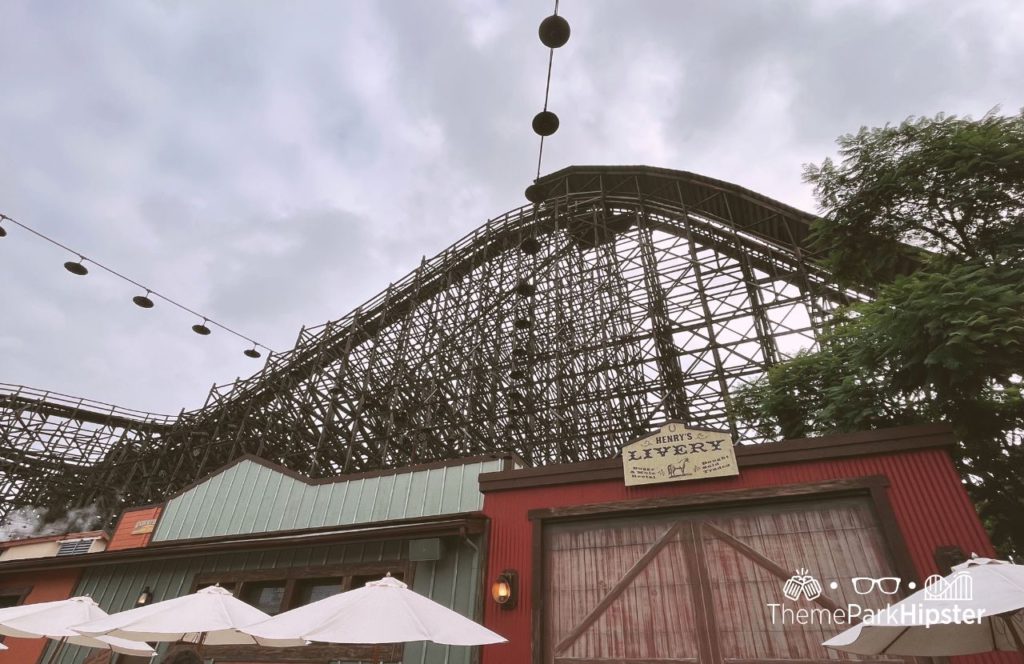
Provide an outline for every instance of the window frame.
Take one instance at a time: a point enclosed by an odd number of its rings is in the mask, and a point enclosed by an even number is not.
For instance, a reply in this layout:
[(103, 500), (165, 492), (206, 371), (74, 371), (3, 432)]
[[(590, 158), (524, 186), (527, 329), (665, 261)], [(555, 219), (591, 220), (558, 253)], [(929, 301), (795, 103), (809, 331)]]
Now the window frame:
[[(0, 586), (0, 596), (5, 597), (18, 597), (17, 601), (10, 606), (19, 606), (25, 603), (25, 601), (30, 594), (34, 586)], [(0, 643), (3, 643), (6, 637), (0, 634)]]
[(11, 606), (18, 606), (24, 603), (25, 600), (32, 590), (33, 586), (18, 585), (20, 586), (0, 586), (0, 596), (9, 597), (18, 597), (18, 601)]

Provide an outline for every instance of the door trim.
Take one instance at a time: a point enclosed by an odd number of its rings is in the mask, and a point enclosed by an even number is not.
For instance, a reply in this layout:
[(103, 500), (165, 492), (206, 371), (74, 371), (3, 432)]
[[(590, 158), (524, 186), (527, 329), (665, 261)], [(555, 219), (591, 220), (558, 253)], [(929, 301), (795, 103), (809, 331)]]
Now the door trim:
[(866, 497), (871, 505), (893, 565), (902, 578), (918, 580), (917, 574), (888, 496), (888, 477), (877, 475), (859, 478), (726, 491), (711, 493), (624, 501), (530, 510), (528, 516), (532, 523), (532, 650), (532, 664), (544, 664), (544, 570), (545, 524), (661, 512), (697, 511), (712, 508), (745, 507), (753, 503), (789, 503), (854, 496)]

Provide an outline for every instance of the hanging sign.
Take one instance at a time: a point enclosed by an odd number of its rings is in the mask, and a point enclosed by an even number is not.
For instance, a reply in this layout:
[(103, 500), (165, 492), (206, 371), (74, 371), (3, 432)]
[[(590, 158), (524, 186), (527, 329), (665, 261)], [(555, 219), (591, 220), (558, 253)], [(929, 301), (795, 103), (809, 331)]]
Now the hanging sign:
[(627, 486), (699, 479), (737, 475), (739, 472), (731, 437), (728, 433), (696, 429), (687, 429), (682, 423), (667, 423), (656, 432), (626, 445), (622, 450), (624, 477)]

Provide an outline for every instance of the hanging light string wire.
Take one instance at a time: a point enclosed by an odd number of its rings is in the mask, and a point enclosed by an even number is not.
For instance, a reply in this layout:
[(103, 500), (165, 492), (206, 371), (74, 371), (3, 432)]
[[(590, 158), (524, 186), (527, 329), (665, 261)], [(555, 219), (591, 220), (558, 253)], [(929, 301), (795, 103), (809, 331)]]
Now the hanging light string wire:
[(93, 259), (88, 257), (39, 231), (5, 214), (0, 213), (0, 221), (7, 221), (62, 249), (79, 257), (80, 261), (87, 261), (114, 276), (139, 288), (171, 305), (202, 319), (207, 322), (228, 333), (264, 349), (271, 353), (275, 352), (273, 349), (245, 335), (158, 292)]
[[(548, 63), (544, 98), (543, 111), (547, 111), (549, 100), (551, 79), (553, 64), (554, 48), (549, 48), (549, 61)], [(540, 178), (545, 137), (541, 135), (539, 146), (536, 179)], [(554, 11), (554, 15), (558, 16), (558, 10), (559, 0), (555, 0)]]

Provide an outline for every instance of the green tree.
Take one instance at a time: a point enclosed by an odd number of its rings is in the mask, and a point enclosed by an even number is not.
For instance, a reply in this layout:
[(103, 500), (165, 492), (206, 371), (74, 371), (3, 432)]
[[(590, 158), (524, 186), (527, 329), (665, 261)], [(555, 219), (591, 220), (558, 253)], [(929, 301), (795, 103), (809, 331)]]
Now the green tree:
[(764, 434), (794, 437), (942, 420), (952, 425), (960, 444), (956, 463), (994, 541), (1003, 553), (1024, 553), (1024, 402), (1021, 391), (1024, 368), (1024, 114), (1002, 117), (993, 112), (978, 120), (945, 116), (907, 120), (900, 125), (867, 129), (838, 138), (840, 160), (805, 167), (805, 179), (813, 184), (823, 215), (812, 230), (813, 243), (840, 284), (874, 295), (872, 300), (839, 310), (815, 349), (801, 353), (768, 371), (762, 379), (734, 395), (739, 415)]

